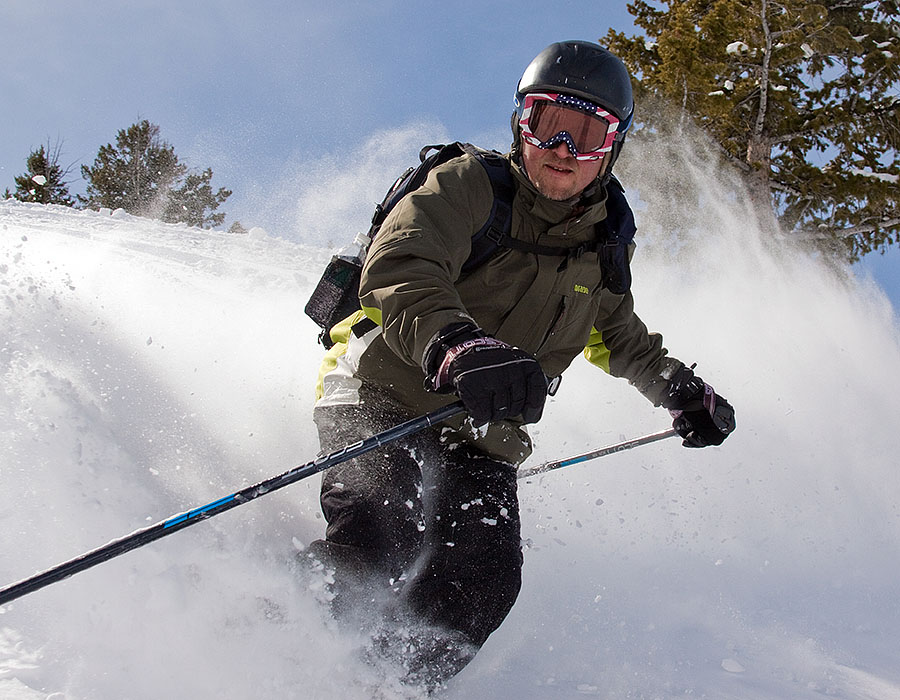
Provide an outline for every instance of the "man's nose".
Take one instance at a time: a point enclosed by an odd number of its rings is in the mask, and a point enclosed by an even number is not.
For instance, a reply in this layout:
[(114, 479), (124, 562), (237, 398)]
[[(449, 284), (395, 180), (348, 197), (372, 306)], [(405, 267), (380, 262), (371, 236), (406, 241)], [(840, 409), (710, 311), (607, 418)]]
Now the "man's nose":
[(555, 154), (558, 158), (563, 159), (571, 157), (574, 157), (569, 148), (565, 142), (560, 142), (554, 146), (549, 149)]

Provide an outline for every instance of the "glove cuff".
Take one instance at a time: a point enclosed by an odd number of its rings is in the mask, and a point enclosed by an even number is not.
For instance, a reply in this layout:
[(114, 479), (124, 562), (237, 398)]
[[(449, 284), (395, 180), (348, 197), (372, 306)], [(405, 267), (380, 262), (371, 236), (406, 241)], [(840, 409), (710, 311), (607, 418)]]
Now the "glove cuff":
[(487, 334), (472, 322), (457, 322), (447, 326), (437, 333), (427, 346), (423, 358), (423, 369), (426, 375), (425, 384), (426, 390), (446, 393), (454, 390), (451, 373), (451, 362), (464, 353), (477, 348), (500, 347), (510, 347), (505, 343)]
[(446, 326), (436, 333), (427, 344), (424, 351), (422, 361), (422, 368), (426, 376), (430, 377), (434, 375), (447, 350), (465, 340), (485, 336), (484, 332), (472, 322), (456, 322)]
[(483, 336), (468, 339), (448, 349), (445, 353), (443, 358), (434, 375), (431, 379), (434, 391), (441, 393), (453, 390), (453, 363), (458, 357), (472, 351), (494, 348), (509, 348), (510, 346), (504, 342), (490, 336)]

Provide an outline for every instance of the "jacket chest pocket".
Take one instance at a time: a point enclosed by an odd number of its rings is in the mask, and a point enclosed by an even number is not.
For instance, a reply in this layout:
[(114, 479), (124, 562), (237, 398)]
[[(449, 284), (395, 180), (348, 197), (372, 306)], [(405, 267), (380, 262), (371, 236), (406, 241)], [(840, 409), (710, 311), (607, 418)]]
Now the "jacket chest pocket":
[(587, 343), (598, 310), (599, 302), (597, 291), (600, 284), (600, 274), (598, 265), (579, 261), (562, 272), (556, 281), (552, 294), (555, 309), (549, 325), (545, 327), (545, 331), (538, 348), (538, 353), (547, 353), (570, 348), (576, 353), (581, 351)]

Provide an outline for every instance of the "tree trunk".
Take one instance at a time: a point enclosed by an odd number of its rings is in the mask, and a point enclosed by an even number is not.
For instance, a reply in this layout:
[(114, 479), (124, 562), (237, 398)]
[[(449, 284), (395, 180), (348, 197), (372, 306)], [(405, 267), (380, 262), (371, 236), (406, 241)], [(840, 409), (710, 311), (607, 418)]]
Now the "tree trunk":
[(777, 231), (777, 223), (774, 210), (770, 184), (771, 154), (771, 145), (766, 138), (757, 135), (749, 140), (747, 151), (747, 162), (751, 167), (746, 179), (751, 203), (763, 230), (774, 235)]

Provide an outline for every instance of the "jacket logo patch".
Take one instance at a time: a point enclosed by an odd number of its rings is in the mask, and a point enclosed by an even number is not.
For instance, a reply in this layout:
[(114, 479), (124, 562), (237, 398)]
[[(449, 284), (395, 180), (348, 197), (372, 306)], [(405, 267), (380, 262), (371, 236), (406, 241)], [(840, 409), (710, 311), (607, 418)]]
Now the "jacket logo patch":
[(578, 284), (574, 284), (574, 290), (576, 293), (580, 293), (589, 295), (590, 294), (590, 290), (586, 286)]

